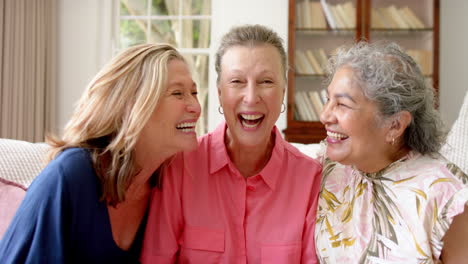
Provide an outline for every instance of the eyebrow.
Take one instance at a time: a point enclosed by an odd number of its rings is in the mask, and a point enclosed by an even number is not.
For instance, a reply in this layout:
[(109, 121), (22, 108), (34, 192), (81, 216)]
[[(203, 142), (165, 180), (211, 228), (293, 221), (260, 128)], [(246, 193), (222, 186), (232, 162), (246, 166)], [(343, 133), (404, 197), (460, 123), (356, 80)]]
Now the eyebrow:
[[(185, 86), (185, 83), (181, 81), (174, 81), (169, 83), (168, 82), (168, 87), (172, 87), (176, 86), (178, 87), (183, 86), (181, 87)], [(195, 83), (194, 81), (190, 84), (193, 86), (197, 87), (196, 81)]]
[(334, 97), (339, 98), (346, 98), (350, 100), (355, 103), (357, 102), (348, 94), (346, 93), (339, 93), (334, 95), (336, 96)]

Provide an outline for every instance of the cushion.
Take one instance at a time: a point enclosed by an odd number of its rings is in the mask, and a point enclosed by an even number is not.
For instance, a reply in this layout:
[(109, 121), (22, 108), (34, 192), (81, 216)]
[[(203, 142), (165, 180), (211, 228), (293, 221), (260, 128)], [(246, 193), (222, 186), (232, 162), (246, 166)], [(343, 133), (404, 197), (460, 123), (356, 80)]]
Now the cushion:
[(310, 144), (294, 143), (290, 142), (290, 144), (297, 148), (300, 151), (306, 155), (311, 157), (312, 158), (316, 159), (317, 157), (318, 152), (320, 149), (320, 144)]
[(446, 144), (442, 147), (441, 152), (447, 159), (457, 165), (460, 169), (466, 173), (468, 173), (468, 91), (465, 96), (464, 101), (457, 119), (452, 127), (448, 136)]
[(26, 189), (25, 187), (13, 182), (0, 178), (0, 209), (1, 207), (0, 214), (0, 239), (1, 239), (8, 226), (12, 219), (18, 207), (23, 199), (25, 195)]
[(45, 165), (45, 158), (48, 147), (48, 145), (44, 143), (32, 143), (24, 141), (8, 139), (0, 139), (0, 176), (8, 181), (14, 182), (22, 186), (28, 187), (34, 178), (38, 175)]

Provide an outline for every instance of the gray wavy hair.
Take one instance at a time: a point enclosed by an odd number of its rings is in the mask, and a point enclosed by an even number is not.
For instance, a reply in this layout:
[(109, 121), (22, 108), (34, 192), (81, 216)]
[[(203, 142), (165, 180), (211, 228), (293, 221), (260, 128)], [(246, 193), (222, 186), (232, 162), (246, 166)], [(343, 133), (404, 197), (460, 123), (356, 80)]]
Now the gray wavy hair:
[(217, 74), (217, 80), (218, 82), (221, 74), (221, 60), (227, 50), (234, 46), (258, 46), (264, 44), (272, 45), (279, 52), (284, 74), (284, 80), (287, 80), (287, 58), (282, 38), (274, 31), (262, 25), (244, 25), (232, 28), (231, 30), (222, 37), (220, 45), (216, 53), (215, 60), (215, 67)]
[(412, 119), (404, 134), (404, 143), (412, 149), (424, 154), (436, 154), (445, 142), (447, 133), (439, 113), (435, 108), (434, 101), (434, 90), (425, 78), (416, 62), (395, 43), (385, 42), (378, 42), (371, 44), (364, 42), (360, 42), (348, 48), (340, 48), (334, 56), (330, 59), (327, 71), (328, 78), (326, 82), (330, 83), (334, 74), (339, 68), (344, 66), (349, 67), (353, 70), (355, 78), (367, 98), (376, 103), (380, 112), (380, 116), (384, 119), (402, 111), (407, 111), (411, 114)]

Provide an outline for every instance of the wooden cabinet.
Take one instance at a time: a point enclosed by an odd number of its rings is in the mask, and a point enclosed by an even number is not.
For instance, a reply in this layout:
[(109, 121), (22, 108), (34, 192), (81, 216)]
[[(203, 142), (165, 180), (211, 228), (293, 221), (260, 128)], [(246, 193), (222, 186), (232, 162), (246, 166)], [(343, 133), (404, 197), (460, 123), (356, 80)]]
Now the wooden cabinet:
[(319, 120), (319, 115), (325, 100), (325, 62), (335, 49), (343, 45), (348, 45), (360, 40), (366, 40), (370, 42), (381, 40), (395, 41), (403, 47), (419, 64), (424, 74), (437, 90), (438, 84), (439, 22), (439, 0), (289, 0), (289, 23), (288, 54), (290, 69), (288, 73), (288, 90), (287, 127), (284, 131), (286, 139), (291, 142), (308, 143), (316, 143), (325, 138), (325, 130)]

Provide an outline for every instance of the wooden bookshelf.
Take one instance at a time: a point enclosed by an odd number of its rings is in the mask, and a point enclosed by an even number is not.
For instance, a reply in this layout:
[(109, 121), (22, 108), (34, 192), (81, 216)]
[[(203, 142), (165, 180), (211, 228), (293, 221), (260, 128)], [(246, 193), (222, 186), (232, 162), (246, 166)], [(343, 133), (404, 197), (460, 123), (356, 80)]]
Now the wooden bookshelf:
[[(306, 143), (316, 143), (325, 138), (326, 134), (323, 126), (319, 120), (319, 111), (324, 105), (323, 91), (325, 87), (325, 78), (323, 66), (323, 52), (328, 58), (337, 47), (348, 45), (360, 40), (374, 41), (381, 40), (390, 40), (399, 43), (420, 65), (423, 72), (428, 79), (438, 90), (439, 34), (439, 0), (420, 0), (416, 1), (394, 0), (289, 0), (288, 39), (288, 56), (290, 67), (288, 74), (288, 88), (287, 127), (284, 131), (286, 139), (291, 142)], [(321, 93), (321, 97), (316, 96)]]

